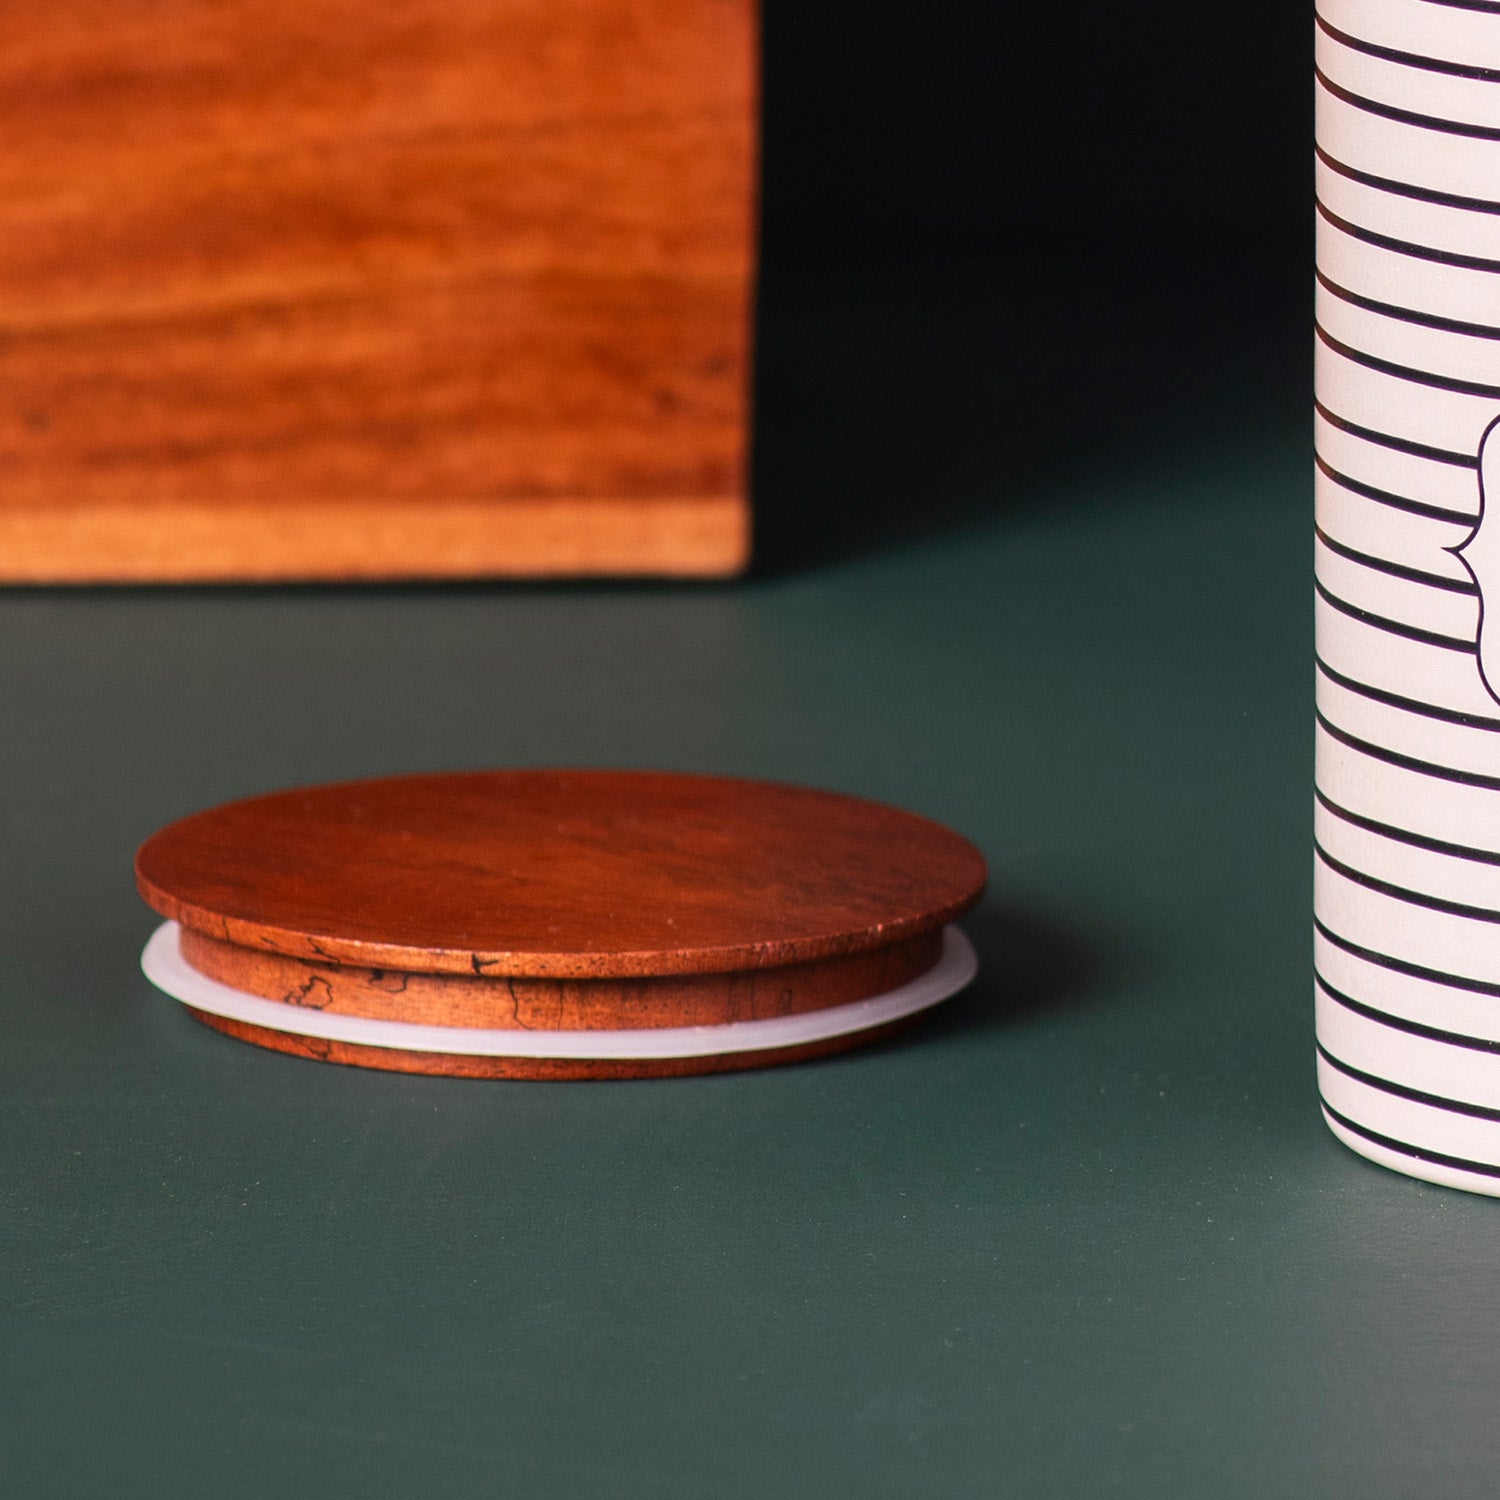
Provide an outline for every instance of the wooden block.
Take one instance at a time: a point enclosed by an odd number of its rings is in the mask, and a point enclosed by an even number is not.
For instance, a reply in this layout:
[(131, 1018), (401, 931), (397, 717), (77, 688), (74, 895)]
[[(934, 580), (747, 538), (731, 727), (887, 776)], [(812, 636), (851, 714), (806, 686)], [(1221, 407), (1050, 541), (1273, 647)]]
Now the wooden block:
[(162, 929), (147, 948), (147, 972), (209, 1025), (281, 1051), (402, 1071), (493, 1077), (621, 1077), (711, 1071), (814, 1056), (872, 1040), (966, 982), (966, 948), (944, 925), (978, 899), (986, 874), (980, 853), (953, 832), (903, 811), (811, 789), (698, 776), (612, 772), (517, 771), (406, 777), (278, 793), (194, 814), (154, 835), (137, 855), (137, 882), (147, 903), (179, 925)]
[(131, 0), (31, 0), (0, 13), (0, 560), (0, 581), (331, 579), (479, 575), (724, 574), (742, 567), (747, 553), (746, 448), (756, 98), (752, 0)]

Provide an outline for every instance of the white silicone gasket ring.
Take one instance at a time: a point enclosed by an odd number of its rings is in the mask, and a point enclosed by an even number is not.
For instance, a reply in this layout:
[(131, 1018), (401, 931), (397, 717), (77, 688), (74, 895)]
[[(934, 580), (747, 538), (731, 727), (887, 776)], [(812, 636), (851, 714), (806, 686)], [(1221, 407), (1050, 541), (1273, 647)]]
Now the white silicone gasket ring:
[(530, 1030), (466, 1028), (387, 1021), (305, 1009), (245, 993), (201, 974), (181, 958), (178, 923), (169, 921), (159, 927), (147, 943), (140, 962), (147, 979), (168, 995), (196, 1009), (231, 1020), (292, 1034), (365, 1046), (460, 1055), (589, 1060), (677, 1058), (724, 1055), (797, 1046), (871, 1029), (926, 1010), (964, 988), (977, 974), (977, 958), (969, 939), (953, 924), (944, 928), (941, 955), (933, 968), (893, 990), (854, 1002), (795, 1015), (701, 1026), (615, 1030)]

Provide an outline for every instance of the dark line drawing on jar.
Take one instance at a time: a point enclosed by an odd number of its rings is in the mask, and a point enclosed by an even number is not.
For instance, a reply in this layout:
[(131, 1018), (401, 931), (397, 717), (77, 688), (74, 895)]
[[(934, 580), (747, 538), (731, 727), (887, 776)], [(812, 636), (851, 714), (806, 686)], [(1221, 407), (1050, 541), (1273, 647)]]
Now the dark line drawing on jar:
[(1485, 500), (1491, 491), (1500, 495), (1500, 438), (1495, 437), (1500, 421), (1498, 416), (1483, 430), (1478, 449), (1478, 513), (1472, 529), (1463, 541), (1448, 549), (1463, 563), (1478, 591), (1477, 662), (1481, 680), (1490, 697), (1500, 704), (1500, 611), (1491, 612), (1486, 609), (1487, 595), (1500, 601), (1500, 525), (1485, 525), (1490, 513)]

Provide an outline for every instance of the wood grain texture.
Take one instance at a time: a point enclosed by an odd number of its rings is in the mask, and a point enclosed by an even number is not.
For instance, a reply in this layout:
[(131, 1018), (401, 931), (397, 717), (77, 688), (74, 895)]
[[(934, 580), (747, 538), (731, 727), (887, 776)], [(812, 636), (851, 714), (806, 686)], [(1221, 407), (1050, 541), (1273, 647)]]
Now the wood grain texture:
[(226, 1018), (188, 1006), (189, 1013), (202, 1023), (241, 1041), (311, 1060), (390, 1071), (464, 1078), (557, 1081), (677, 1077), (736, 1071), (808, 1061), (880, 1042), (900, 1033), (920, 1017), (908, 1017), (860, 1032), (789, 1047), (720, 1055), (661, 1059), (597, 1060), (490, 1057), (410, 1051), (345, 1043), (278, 1031)]
[(154, 910), (212, 938), (301, 960), (416, 973), (565, 980), (657, 977), (771, 968), (869, 952), (934, 932), (977, 901), (985, 881), (984, 859), (970, 843), (944, 827), (907, 812), (828, 792), (763, 782), (651, 772), (494, 771), (391, 778), (280, 792), (207, 810), (172, 824), (144, 843), (135, 862), (140, 892)]
[(308, 1010), (407, 1023), (501, 1030), (612, 1030), (713, 1025), (791, 1015), (850, 1003), (894, 990), (933, 968), (940, 956), (943, 935), (938, 931), (867, 952), (806, 963), (717, 974), (628, 979), (533, 979), (414, 973), (308, 961), (228, 943), (184, 927), (178, 940), (182, 957), (193, 969), (236, 990)]
[(743, 564), (755, 98), (753, 14), (748, 0), (323, 0), (63, 0), (20, 3), (0, 13), (0, 561), (0, 580), (346, 578), (475, 574), (722, 573)]

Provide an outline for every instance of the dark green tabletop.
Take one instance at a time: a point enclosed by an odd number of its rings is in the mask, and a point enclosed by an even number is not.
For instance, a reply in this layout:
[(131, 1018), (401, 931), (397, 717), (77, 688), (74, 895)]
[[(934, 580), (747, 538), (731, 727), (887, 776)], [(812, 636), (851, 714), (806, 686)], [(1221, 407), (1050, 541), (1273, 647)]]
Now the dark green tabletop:
[[(956, 511), (949, 524), (734, 586), (10, 593), (0, 599), (0, 820), (4, 889), (0, 1275), (4, 1493), (20, 1496), (536, 1496), (1441, 1495), (1500, 1488), (1498, 1204), (1405, 1180), (1350, 1155), (1316, 1113), (1311, 1034), (1308, 479), (1303, 426), (1246, 419), (1032, 475), (1029, 504)], [(606, 1085), (488, 1084), (351, 1071), (260, 1052), (199, 1027), (139, 975), (137, 953), (153, 925), (129, 875), (134, 846), (161, 823), (219, 800), (302, 782), (434, 768), (555, 764), (683, 767), (813, 783), (894, 802), (953, 824), (987, 851), (993, 889), (969, 925), (985, 965), (976, 986), (898, 1044), (779, 1072)]]

